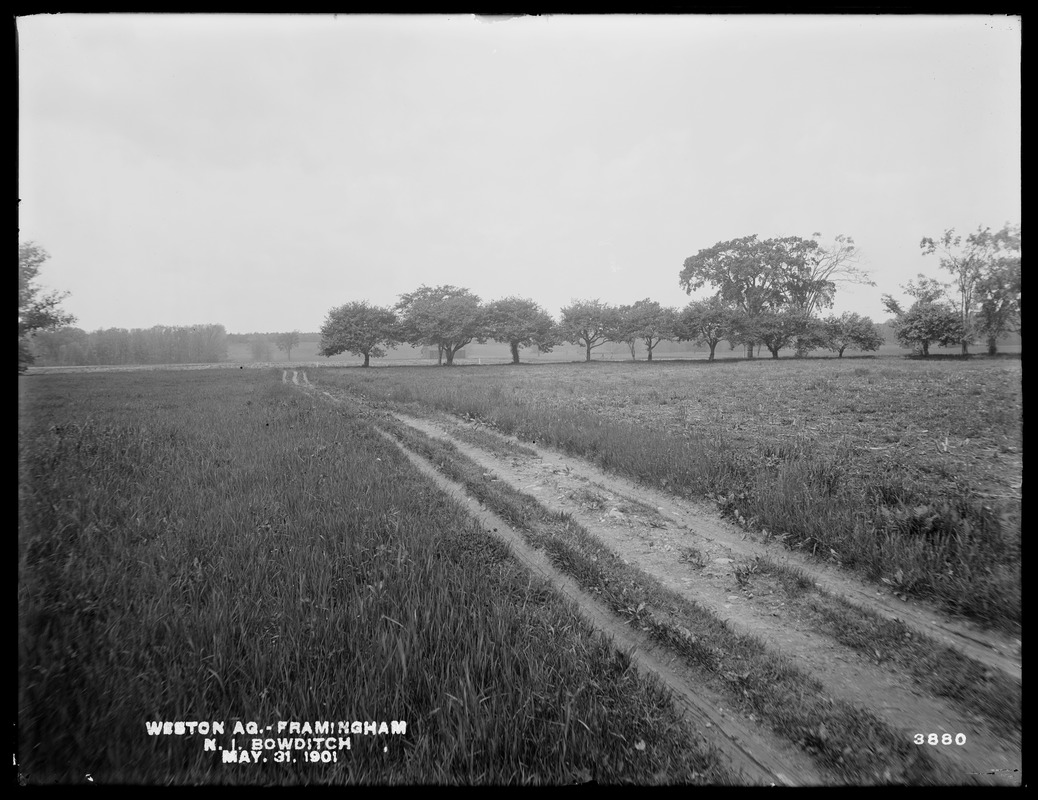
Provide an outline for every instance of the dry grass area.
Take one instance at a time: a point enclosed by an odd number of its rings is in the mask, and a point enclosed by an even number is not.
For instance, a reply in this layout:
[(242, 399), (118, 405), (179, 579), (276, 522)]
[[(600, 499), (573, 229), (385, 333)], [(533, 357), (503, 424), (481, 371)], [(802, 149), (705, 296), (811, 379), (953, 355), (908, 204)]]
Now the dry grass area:
[[(931, 492), (967, 491), (1002, 498), (1020, 498), (1022, 463), (1022, 373), (1020, 361), (991, 361), (829, 360), (813, 359), (794, 362), (765, 360), (717, 363), (599, 364), (494, 371), (494, 381), (504, 393), (548, 409), (580, 409), (600, 418), (683, 436), (718, 437), (766, 461), (809, 441), (812, 449), (848, 463), (848, 475), (866, 484), (875, 484), (877, 476), (892, 469), (908, 474)], [(488, 379), (489, 375), (461, 375), (462, 382)]]

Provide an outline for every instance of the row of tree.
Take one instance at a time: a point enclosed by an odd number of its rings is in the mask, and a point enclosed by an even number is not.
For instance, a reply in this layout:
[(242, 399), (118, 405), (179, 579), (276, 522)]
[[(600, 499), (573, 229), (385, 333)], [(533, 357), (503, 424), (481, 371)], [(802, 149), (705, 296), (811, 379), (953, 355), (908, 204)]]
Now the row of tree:
[(357, 301), (331, 310), (322, 328), (321, 353), (330, 356), (347, 351), (364, 357), (365, 366), (395, 343), (406, 342), (416, 346), (435, 346), (448, 365), (465, 344), (491, 339), (509, 344), (513, 361), (518, 364), (520, 348), (535, 346), (544, 353), (563, 342), (582, 345), (589, 361), (593, 349), (609, 341), (628, 345), (634, 358), (636, 342), (644, 343), (651, 361), (654, 347), (662, 340), (694, 341), (708, 345), (712, 360), (719, 341), (745, 345), (748, 357), (762, 344), (777, 358), (779, 350), (794, 344), (799, 355), (818, 348), (829, 348), (842, 355), (847, 347), (876, 350), (883, 341), (871, 319), (852, 314), (821, 319), (816, 312), (831, 306), (838, 282), (872, 283), (857, 265), (857, 252), (852, 238), (841, 235), (825, 246), (817, 233), (811, 238), (789, 237), (761, 240), (756, 235), (716, 244), (687, 259), (678, 280), (689, 294), (709, 284), (716, 293), (679, 311), (646, 298), (631, 305), (611, 306), (596, 300), (576, 300), (563, 309), (558, 323), (544, 309), (528, 298), (508, 297), (485, 305), (469, 290), (453, 286), (422, 287), (402, 296), (393, 308), (371, 306)]
[[(452, 364), (455, 354), (469, 342), (493, 340), (510, 344), (513, 362), (518, 363), (520, 348), (535, 346), (545, 353), (562, 342), (582, 345), (589, 361), (593, 349), (609, 341), (628, 345), (634, 358), (636, 342), (644, 343), (651, 361), (654, 347), (662, 340), (694, 341), (709, 346), (711, 360), (720, 341), (744, 347), (749, 358), (763, 345), (776, 359), (781, 349), (793, 347), (799, 356), (823, 347), (842, 355), (846, 349), (877, 350), (884, 340), (870, 318), (855, 314), (821, 317), (821, 311), (832, 306), (839, 283), (875, 284), (858, 264), (859, 255), (852, 238), (841, 234), (824, 244), (818, 232), (809, 238), (789, 237), (762, 239), (755, 235), (720, 242), (686, 259), (678, 280), (689, 295), (708, 286), (714, 294), (679, 311), (646, 298), (631, 305), (611, 306), (596, 300), (579, 300), (562, 309), (559, 323), (532, 300), (511, 296), (485, 305), (469, 290), (453, 286), (422, 287), (402, 296), (394, 308), (376, 307), (359, 301), (330, 310), (321, 332), (321, 353), (328, 356), (347, 351), (362, 356), (367, 367), (371, 357), (384, 355), (385, 348), (401, 342), (438, 348), (441, 363)], [(977, 335), (986, 337), (990, 353), (996, 352), (998, 338), (1020, 327), (1020, 228), (1009, 223), (997, 234), (984, 227), (963, 239), (950, 229), (939, 239), (923, 238), (923, 254), (941, 253), (941, 266), (955, 275), (958, 304), (946, 294), (947, 286), (927, 277), (905, 288), (917, 301), (906, 311), (888, 295), (883, 304), (893, 315), (898, 341), (928, 354), (930, 342), (961, 342), (964, 354)]]
[(112, 328), (89, 332), (73, 327), (37, 331), (32, 342), (32, 357), (38, 355), (50, 364), (75, 366), (100, 365), (210, 363), (217, 363), (226, 360), (228, 353), (228, 335), (221, 323), (185, 326), (156, 326), (146, 329), (132, 329)]
[[(320, 352), (327, 357), (347, 351), (364, 357), (364, 366), (397, 343), (437, 347), (440, 363), (450, 364), (466, 343), (492, 340), (507, 343), (517, 364), (521, 348), (536, 347), (544, 353), (565, 342), (583, 346), (589, 361), (593, 349), (609, 341), (628, 345), (634, 358), (636, 342), (644, 342), (651, 360), (654, 347), (662, 340), (693, 341), (709, 346), (711, 360), (720, 341), (745, 347), (748, 358), (763, 345), (776, 359), (781, 348), (794, 347), (798, 355), (824, 347), (842, 355), (846, 347), (875, 351), (884, 342), (870, 318), (854, 314), (821, 318), (821, 310), (832, 306), (838, 283), (874, 284), (858, 265), (858, 254), (851, 237), (840, 235), (825, 245), (817, 233), (810, 238), (786, 237), (761, 240), (756, 235), (720, 242), (686, 259), (678, 280), (689, 295), (708, 286), (714, 293), (677, 311), (645, 298), (631, 305), (611, 306), (596, 300), (576, 300), (562, 310), (559, 322), (529, 298), (508, 297), (486, 304), (468, 289), (447, 285), (420, 288), (402, 296), (391, 309), (355, 302), (331, 309), (321, 330)], [(915, 301), (907, 308), (888, 294), (883, 296), (884, 307), (892, 314), (897, 340), (928, 355), (930, 343), (961, 344), (963, 354), (979, 336), (987, 341), (989, 353), (996, 353), (998, 338), (1012, 331), (1021, 333), (1021, 226), (1008, 223), (997, 233), (983, 227), (963, 238), (950, 229), (937, 239), (925, 237), (920, 244), (924, 255), (939, 254), (941, 268), (954, 275), (953, 286), (922, 275), (902, 288)], [(22, 372), (33, 357), (31, 339), (52, 358), (81, 363), (170, 363), (218, 361), (226, 357), (227, 334), (217, 325), (127, 331), (116, 328), (89, 334), (69, 326), (76, 320), (58, 307), (65, 294), (42, 292), (35, 281), (48, 253), (34, 243), (19, 244), (19, 368)], [(253, 337), (253, 345), (269, 349), (271, 341), (289, 354), (299, 342), (298, 332)]]
[(385, 356), (387, 348), (403, 343), (437, 348), (440, 363), (452, 364), (457, 353), (469, 343), (492, 340), (508, 344), (514, 363), (520, 363), (520, 349), (534, 347), (545, 353), (566, 342), (584, 347), (586, 360), (590, 361), (594, 349), (608, 342), (626, 344), (635, 359), (637, 343), (645, 344), (650, 362), (655, 348), (663, 340), (688, 341), (707, 345), (711, 361), (720, 341), (761, 343), (777, 358), (779, 350), (796, 343), (799, 354), (823, 347), (842, 355), (848, 347), (875, 351), (884, 341), (872, 320), (853, 313), (816, 319), (790, 312), (764, 312), (753, 318), (715, 298), (693, 302), (681, 310), (665, 307), (647, 298), (630, 305), (614, 306), (595, 300), (576, 300), (562, 310), (559, 322), (531, 299), (511, 296), (485, 304), (468, 289), (446, 285), (433, 287), (424, 286), (403, 296), (394, 308), (373, 306), (360, 300), (331, 309), (321, 329), (320, 355), (331, 356), (346, 352), (364, 357), (364, 366), (370, 366), (370, 358)]

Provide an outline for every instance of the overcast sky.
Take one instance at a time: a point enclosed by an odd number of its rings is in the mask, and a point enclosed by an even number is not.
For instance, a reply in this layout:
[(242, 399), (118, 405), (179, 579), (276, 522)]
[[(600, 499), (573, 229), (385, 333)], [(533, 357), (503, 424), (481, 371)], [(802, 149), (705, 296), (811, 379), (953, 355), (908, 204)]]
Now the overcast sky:
[(40, 283), (72, 293), (64, 305), (85, 329), (222, 322), (229, 332), (318, 330), (330, 308), (355, 299), (386, 306), (422, 284), (466, 286), (487, 301), (510, 295), (529, 296), (554, 315), (572, 299), (597, 298), (617, 305), (647, 297), (678, 308), (692, 299), (677, 285), (684, 259), (722, 240), (746, 236), (852, 235), (878, 286), (840, 288), (834, 309), (885, 318), (880, 299), (920, 272), (939, 275), (936, 257), (922, 257), (918, 241), (952, 226), (964, 232), (1020, 219), (1021, 18), (1000, 16), (554, 16), (491, 22), (471, 16), (97, 15), (19, 17), (19, 240), (35, 240), (51, 254)]

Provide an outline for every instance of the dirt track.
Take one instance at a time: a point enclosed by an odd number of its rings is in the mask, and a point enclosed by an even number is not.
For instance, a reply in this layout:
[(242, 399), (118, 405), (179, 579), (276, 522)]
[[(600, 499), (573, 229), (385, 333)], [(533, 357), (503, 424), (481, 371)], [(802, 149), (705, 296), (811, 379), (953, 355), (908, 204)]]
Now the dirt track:
[[(930, 756), (955, 762), (955, 767), (986, 782), (1019, 785), (1022, 760), (1019, 742), (999, 737), (980, 717), (922, 691), (910, 677), (882, 659), (870, 659), (811, 628), (783, 602), (783, 594), (758, 581), (748, 592), (735, 575), (759, 556), (799, 568), (826, 591), (889, 619), (898, 619), (909, 628), (1019, 681), (1021, 676), (1020, 641), (952, 618), (918, 601), (903, 602), (887, 591), (866, 585), (838, 567), (808, 559), (772, 543), (763, 542), (717, 516), (711, 509), (604, 473), (588, 463), (535, 445), (536, 456), (494, 454), (468, 444), (455, 435), (465, 423), (443, 416), (434, 421), (394, 413), (395, 418), (430, 436), (447, 440), (494, 477), (537, 499), (548, 510), (566, 512), (623, 559), (659, 581), (662, 586), (707, 608), (738, 631), (755, 635), (776, 651), (793, 658), (798, 668), (820, 681), (828, 695), (872, 712), (910, 739), (914, 733), (966, 733), (964, 746), (928, 747)], [(517, 556), (577, 602), (588, 619), (633, 654), (641, 669), (655, 674), (669, 686), (694, 723), (750, 782), (796, 785), (826, 783), (807, 757), (754, 722), (724, 708), (725, 702), (691, 683), (680, 664), (556, 570), (502, 520), (488, 512), (416, 454), (407, 453), (415, 465), (470, 508), (471, 513), (508, 542)], [(303, 371), (285, 370), (282, 379), (334, 402), (367, 403), (361, 399), (315, 389)], [(682, 556), (692, 550), (701, 556), (694, 567)]]

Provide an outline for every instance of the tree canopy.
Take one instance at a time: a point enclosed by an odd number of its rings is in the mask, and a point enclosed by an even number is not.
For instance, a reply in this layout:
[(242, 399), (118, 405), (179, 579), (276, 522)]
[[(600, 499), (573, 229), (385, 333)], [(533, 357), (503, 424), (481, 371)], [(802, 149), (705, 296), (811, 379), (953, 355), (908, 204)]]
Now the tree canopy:
[(734, 340), (737, 330), (737, 319), (740, 312), (726, 305), (716, 296), (707, 299), (692, 302), (681, 311), (676, 322), (675, 331), (679, 341), (692, 341), (706, 344), (709, 348), (709, 360), (714, 361), (716, 345), (725, 340)]
[(628, 344), (633, 358), (635, 357), (635, 343), (640, 340), (645, 344), (648, 353), (647, 358), (651, 362), (654, 348), (660, 341), (676, 338), (677, 311), (673, 309), (663, 307), (656, 301), (646, 298), (633, 304), (619, 307), (609, 319), (607, 338), (613, 341), (621, 341)]
[(960, 324), (961, 350), (964, 355), (978, 334), (988, 337), (989, 352), (995, 352), (997, 339), (1010, 327), (1014, 305), (1019, 303), (1019, 279), (1013, 276), (1014, 266), (1018, 274), (1020, 263), (1020, 227), (1007, 222), (1000, 231), (993, 232), (990, 228), (978, 226), (977, 230), (963, 237), (950, 227), (938, 238), (924, 237), (919, 244), (923, 255), (938, 254), (940, 267), (953, 275)]
[(820, 243), (821, 234), (816, 232), (811, 238), (817, 246), (806, 251), (801, 271), (802, 279), (797, 281), (796, 290), (790, 293), (793, 307), (811, 316), (821, 309), (831, 307), (837, 284), (846, 283), (874, 286), (868, 272), (858, 266), (859, 254), (852, 237), (841, 234), (835, 236), (831, 244), (825, 245)]
[(415, 291), (402, 295), (395, 307), (400, 316), (400, 333), (402, 340), (416, 346), (427, 345), (437, 346), (442, 358), (445, 355), (447, 366), (453, 365), (455, 354), (471, 341), (485, 342), (487, 337), (485, 313), (480, 298), (469, 290), (449, 285), (430, 287), (424, 285)]
[(286, 357), (291, 360), (291, 350), (300, 343), (299, 331), (276, 333), (273, 339), (276, 346), (281, 350), (286, 353)]
[(364, 357), (363, 367), (370, 367), (370, 357), (381, 357), (385, 355), (384, 347), (389, 347), (400, 341), (396, 316), (392, 309), (369, 305), (363, 301), (354, 301), (330, 310), (322, 327), (319, 354), (330, 357), (346, 351)]
[(746, 318), (743, 326), (747, 334), (748, 355), (752, 356), (752, 335), (755, 319), (766, 311), (776, 312), (785, 309), (796, 309), (808, 313), (816, 306), (830, 304), (835, 288), (832, 278), (833, 272), (840, 263), (840, 255), (826, 256), (816, 241), (794, 236), (761, 240), (755, 234), (743, 238), (720, 242), (686, 259), (679, 275), (679, 284), (689, 293), (708, 285), (717, 290), (715, 295), (724, 305), (741, 310)]
[(848, 346), (864, 351), (876, 351), (885, 341), (871, 318), (854, 313), (846, 312), (838, 317), (831, 315), (823, 321), (822, 338), (824, 346), (836, 352), (841, 359)]
[(561, 309), (560, 336), (562, 340), (575, 344), (583, 345), (586, 349), (586, 361), (591, 362), (591, 350), (609, 341), (608, 332), (617, 310), (597, 300), (572, 300), (570, 305)]
[(509, 344), (513, 363), (520, 364), (519, 353), (520, 348), (535, 346), (542, 352), (550, 352), (556, 344), (555, 333), (555, 323), (551, 316), (533, 300), (515, 296), (511, 296), (494, 301), (485, 307), (486, 332), (491, 339)]
[(18, 325), (19, 347), (19, 372), (24, 372), (34, 359), (28, 341), (37, 331), (52, 330), (75, 323), (75, 317), (60, 308), (60, 303), (68, 296), (67, 292), (44, 292), (37, 282), (40, 269), (50, 257), (46, 250), (34, 242), (19, 243), (19, 321)]
[(945, 346), (962, 341), (963, 335), (961, 320), (956, 309), (946, 303), (938, 302), (917, 302), (900, 317), (895, 320), (895, 334), (901, 344), (908, 347), (918, 348), (924, 356), (928, 356), (930, 343), (936, 343)]

